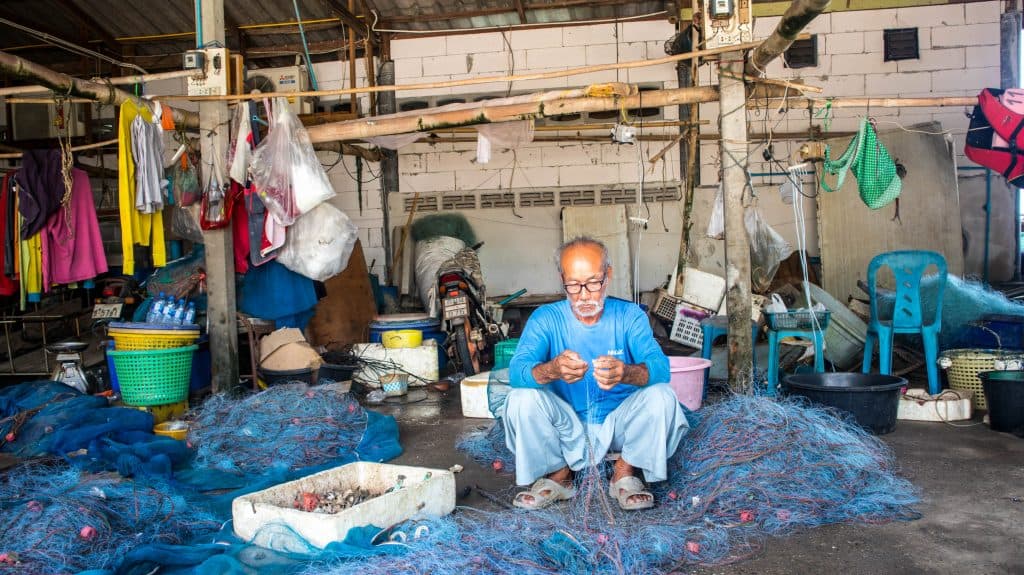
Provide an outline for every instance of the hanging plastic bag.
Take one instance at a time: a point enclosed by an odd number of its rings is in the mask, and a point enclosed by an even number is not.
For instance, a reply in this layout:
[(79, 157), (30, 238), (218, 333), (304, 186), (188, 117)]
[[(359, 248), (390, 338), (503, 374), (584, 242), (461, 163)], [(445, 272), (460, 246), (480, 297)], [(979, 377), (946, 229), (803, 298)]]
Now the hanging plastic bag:
[(325, 281), (344, 270), (347, 266), (357, 238), (358, 227), (341, 211), (328, 203), (322, 203), (300, 218), (289, 228), (285, 243), (278, 253), (278, 261), (292, 271), (318, 281)]
[(250, 170), (254, 187), (272, 216), (282, 225), (291, 226), (300, 215), (308, 212), (336, 194), (313, 148), (307, 132), (282, 97), (274, 101), (270, 132), (253, 153)]
[(212, 152), (214, 156), (214, 164), (210, 172), (209, 179), (202, 199), (200, 225), (204, 230), (220, 229), (228, 226), (231, 222), (231, 216), (235, 194), (231, 193), (231, 188), (224, 176), (221, 166), (220, 157), (215, 146)]
[(186, 207), (179, 205), (172, 206), (171, 219), (171, 225), (173, 234), (179, 238), (187, 240), (195, 243), (203, 243), (204, 241), (201, 228), (198, 222), (195, 213), (199, 210), (194, 206)]
[(756, 292), (764, 292), (769, 288), (781, 262), (787, 258), (793, 251), (788, 242), (765, 221), (757, 207), (748, 208), (745, 214), (745, 226), (748, 232), (750, 245), (752, 290)]
[(710, 238), (718, 240), (723, 239), (725, 234), (724, 215), (724, 198), (722, 186), (720, 184), (712, 208), (710, 220), (705, 234)]
[(173, 192), (175, 199), (175, 203), (186, 206), (191, 205), (199, 201), (201, 195), (200, 186), (200, 176), (198, 167), (193, 161), (190, 153), (186, 152), (181, 155), (179, 161), (174, 162), (173, 173)]

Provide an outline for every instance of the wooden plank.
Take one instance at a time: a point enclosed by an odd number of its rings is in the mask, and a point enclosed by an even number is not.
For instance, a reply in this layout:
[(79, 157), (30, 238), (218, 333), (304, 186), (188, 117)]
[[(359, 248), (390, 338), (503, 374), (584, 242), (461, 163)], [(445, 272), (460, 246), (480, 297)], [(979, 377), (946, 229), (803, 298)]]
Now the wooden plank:
[(327, 295), (317, 305), (315, 313), (307, 328), (307, 335), (312, 345), (321, 345), (333, 350), (337, 350), (350, 344), (368, 341), (368, 325), (376, 314), (374, 299), (361, 243), (357, 240), (347, 267), (339, 274), (327, 280), (325, 284)]
[[(907, 175), (904, 179), (899, 205), (900, 220), (894, 220), (896, 208), (894, 203), (879, 210), (871, 210), (860, 200), (856, 178), (850, 173), (842, 188), (832, 193), (821, 192), (818, 197), (818, 223), (824, 288), (842, 302), (852, 295), (860, 295), (856, 280), (866, 280), (867, 265), (875, 255), (886, 251), (915, 249), (937, 251), (945, 256), (950, 273), (961, 275), (963, 271), (962, 227), (956, 176), (950, 153), (943, 136), (898, 130), (879, 134), (880, 139), (891, 155), (906, 167)], [(832, 157), (836, 157), (849, 146), (850, 138), (827, 140), (832, 147)], [(921, 131), (936, 132), (942, 129), (937, 123), (921, 127)]]
[(564, 208), (562, 215), (563, 242), (582, 236), (588, 236), (604, 243), (608, 250), (613, 270), (612, 279), (607, 291), (608, 295), (632, 301), (632, 280), (626, 205), (611, 205), (607, 206), (573, 206)]

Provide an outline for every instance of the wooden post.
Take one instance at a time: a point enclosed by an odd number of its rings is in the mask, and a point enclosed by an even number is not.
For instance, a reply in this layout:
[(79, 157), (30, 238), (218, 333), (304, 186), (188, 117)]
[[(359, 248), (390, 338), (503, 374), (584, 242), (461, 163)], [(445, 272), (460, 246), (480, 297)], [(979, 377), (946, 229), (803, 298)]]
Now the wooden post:
[(743, 52), (732, 52), (722, 56), (720, 80), (720, 143), (724, 205), (728, 323), (728, 381), (734, 391), (749, 394), (752, 390), (752, 346), (750, 322), (751, 312), (751, 269), (749, 240), (744, 221), (747, 183), (747, 158), (746, 91), (741, 75), (743, 67)]
[[(356, 54), (356, 28), (349, 27), (348, 43), (348, 60), (349, 66), (350, 88), (356, 88), (357, 84), (356, 73), (357, 73)], [(354, 117), (358, 117), (357, 95), (354, 93), (350, 95), (350, 111)], [(350, 13), (354, 12), (354, 0), (349, 0), (348, 7)]]
[[(1019, 10), (1013, 9), (1002, 14), (1000, 20), (1000, 57), (1001, 89), (1020, 88), (1020, 37), (1022, 26), (1022, 15)], [(1016, 201), (1014, 203), (1017, 216), (1014, 220), (1013, 238), (1015, 238), (1014, 263), (1014, 281), (1020, 281), (1022, 272), (1020, 255), (1021, 251), (1020, 236), (1018, 231), (1021, 214), (1020, 209), (1020, 188), (1015, 188)], [(986, 218), (990, 218), (989, 203), (986, 201)], [(988, 262), (984, 262), (987, 270)]]
[[(208, 306), (207, 310), (212, 366), (212, 393), (227, 392), (239, 384), (238, 347), (238, 329), (237, 325), (233, 249), (231, 230), (226, 229), (204, 231), (206, 262)], [(224, 165), (229, 140), (227, 122), (229, 118), (227, 101), (201, 102), (199, 107), (201, 148), (204, 171), (215, 162)], [(201, 41), (204, 45), (216, 41), (224, 45), (225, 36), (224, 21), (224, 0), (202, 0), (201, 15), (203, 24)]]

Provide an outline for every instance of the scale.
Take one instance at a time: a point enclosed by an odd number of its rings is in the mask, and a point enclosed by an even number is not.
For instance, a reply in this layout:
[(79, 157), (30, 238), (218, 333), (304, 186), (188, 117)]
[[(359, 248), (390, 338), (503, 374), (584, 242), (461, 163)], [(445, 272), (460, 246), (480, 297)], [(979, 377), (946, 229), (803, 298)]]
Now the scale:
[(56, 365), (50, 377), (54, 381), (58, 381), (83, 393), (88, 393), (88, 383), (82, 367), (83, 360), (81, 352), (88, 348), (88, 343), (74, 341), (47, 344), (47, 351), (56, 355)]

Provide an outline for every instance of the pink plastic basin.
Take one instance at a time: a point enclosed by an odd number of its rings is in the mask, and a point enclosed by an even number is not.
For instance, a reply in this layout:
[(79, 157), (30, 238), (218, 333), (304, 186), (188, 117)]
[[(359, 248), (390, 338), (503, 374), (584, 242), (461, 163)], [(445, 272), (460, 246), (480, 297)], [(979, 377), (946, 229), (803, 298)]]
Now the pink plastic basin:
[(670, 385), (680, 402), (693, 412), (701, 407), (705, 382), (705, 370), (712, 365), (711, 361), (703, 358), (682, 356), (678, 357), (668, 357), (670, 365)]

